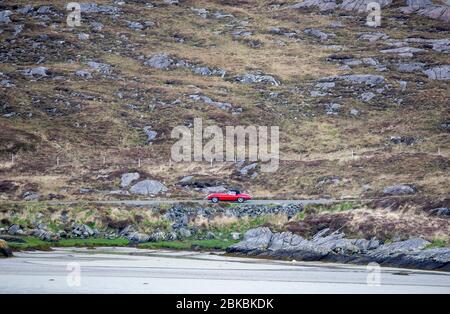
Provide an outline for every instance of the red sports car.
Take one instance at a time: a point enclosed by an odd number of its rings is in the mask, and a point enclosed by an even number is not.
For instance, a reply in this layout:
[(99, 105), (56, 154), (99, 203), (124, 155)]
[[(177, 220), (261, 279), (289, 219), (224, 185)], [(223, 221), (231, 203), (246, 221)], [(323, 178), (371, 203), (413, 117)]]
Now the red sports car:
[(208, 195), (207, 199), (212, 201), (213, 203), (217, 203), (220, 201), (226, 201), (237, 202), (242, 203), (246, 201), (251, 200), (252, 197), (250, 195), (239, 192), (241, 191), (235, 190), (231, 190), (227, 193), (215, 193)]

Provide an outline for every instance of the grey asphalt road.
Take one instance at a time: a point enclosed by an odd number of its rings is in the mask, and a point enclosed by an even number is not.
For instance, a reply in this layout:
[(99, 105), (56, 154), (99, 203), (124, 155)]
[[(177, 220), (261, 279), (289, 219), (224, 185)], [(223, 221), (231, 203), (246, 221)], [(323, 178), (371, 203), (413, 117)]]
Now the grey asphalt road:
[[(108, 200), (106, 201), (83, 201), (83, 203), (103, 204), (114, 205), (139, 206), (151, 206), (163, 204), (181, 204), (186, 203), (207, 204), (211, 202), (204, 200)], [(243, 205), (322, 205), (329, 204), (334, 202), (338, 202), (337, 200), (323, 199), (318, 199), (314, 200), (253, 200), (245, 202)], [(49, 202), (49, 204), (60, 205), (68, 205), (82, 203), (78, 201), (70, 201), (64, 202), (56, 201), (54, 202)]]
[(84, 249), (56, 249), (52, 252), (29, 252), (17, 253), (15, 258), (0, 260), (0, 293), (154, 293), (182, 294), (187, 293), (201, 294), (210, 293), (231, 294), (242, 293), (254, 294), (269, 293), (357, 293), (450, 293), (450, 274), (443, 273), (382, 268), (379, 273), (376, 269), (358, 266), (278, 261), (230, 257), (217, 254), (144, 250), (129, 248), (99, 248), (94, 250)]

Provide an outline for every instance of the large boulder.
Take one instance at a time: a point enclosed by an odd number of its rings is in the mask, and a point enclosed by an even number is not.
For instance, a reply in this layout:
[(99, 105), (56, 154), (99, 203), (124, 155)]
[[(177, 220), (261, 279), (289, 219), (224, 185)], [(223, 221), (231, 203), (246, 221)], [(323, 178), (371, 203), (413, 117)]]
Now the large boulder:
[(9, 257), (13, 256), (12, 255), (12, 252), (8, 245), (6, 241), (0, 239), (0, 256)]
[(131, 193), (136, 195), (153, 196), (162, 193), (167, 192), (168, 190), (166, 186), (160, 182), (155, 180), (145, 180), (140, 182), (139, 182), (131, 187), (130, 191)]

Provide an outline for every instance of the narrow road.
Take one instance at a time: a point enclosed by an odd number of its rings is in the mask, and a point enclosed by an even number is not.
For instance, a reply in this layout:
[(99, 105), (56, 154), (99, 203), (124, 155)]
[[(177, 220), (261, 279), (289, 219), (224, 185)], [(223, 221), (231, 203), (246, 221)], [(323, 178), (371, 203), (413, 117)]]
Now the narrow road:
[(193, 293), (197, 294), (214, 293), (230, 294), (245, 293), (251, 294), (274, 293), (406, 293), (450, 293), (450, 274), (443, 273), (382, 268), (379, 273), (363, 266), (356, 266), (315, 263), (273, 261), (258, 259), (238, 258), (206, 253), (141, 250), (130, 248), (99, 248), (94, 250), (82, 249), (57, 249), (52, 252), (30, 252), (16, 253), (16, 258), (0, 259), (0, 293), (159, 293), (180, 294)]
[[(186, 204), (190, 203), (199, 204), (211, 204), (211, 202), (204, 200), (109, 200), (105, 201), (51, 201), (47, 203), (54, 205), (72, 205), (80, 203), (102, 204), (111, 205), (140, 206), (152, 206), (164, 204)], [(322, 199), (317, 199), (315, 200), (254, 200), (248, 201), (242, 204), (243, 205), (321, 205), (330, 204), (335, 202), (339, 202), (338, 200)], [(232, 204), (242, 205), (241, 204), (233, 203)]]

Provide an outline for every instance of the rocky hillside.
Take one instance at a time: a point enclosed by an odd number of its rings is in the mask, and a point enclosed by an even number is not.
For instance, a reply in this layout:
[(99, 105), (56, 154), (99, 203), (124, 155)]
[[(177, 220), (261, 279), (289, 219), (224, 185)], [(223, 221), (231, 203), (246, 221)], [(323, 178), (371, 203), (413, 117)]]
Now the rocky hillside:
[[(382, 25), (376, 28), (366, 26), (365, 0), (247, 1), (104, 0), (81, 4), (81, 26), (69, 27), (66, 22), (68, 12), (62, 1), (0, 1), (0, 200), (133, 198), (153, 196), (170, 197), (201, 197), (210, 191), (239, 186), (257, 197), (272, 198), (366, 198), (406, 194), (440, 203), (436, 207), (448, 206), (449, 152), (450, 40), (449, 5), (444, 1), (430, 0), (382, 1)], [(178, 125), (191, 126), (196, 117), (202, 118), (204, 125), (276, 125), (280, 127), (280, 169), (274, 173), (261, 173), (258, 164), (201, 162), (186, 164), (170, 162), (171, 130)]]

